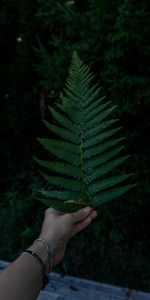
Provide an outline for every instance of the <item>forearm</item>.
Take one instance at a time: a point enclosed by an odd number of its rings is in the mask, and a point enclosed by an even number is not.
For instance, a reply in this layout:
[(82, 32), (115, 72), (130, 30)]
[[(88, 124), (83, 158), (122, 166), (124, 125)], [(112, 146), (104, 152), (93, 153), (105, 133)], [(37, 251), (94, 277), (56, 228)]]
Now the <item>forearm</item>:
[(24, 253), (13, 263), (4, 271), (0, 275), (0, 300), (35, 300), (37, 297), (42, 287), (45, 271), (41, 263), (41, 259), (46, 267), (46, 273), (48, 273), (49, 267), (49, 262), (48, 258), (49, 251), (52, 256), (52, 264), (57, 265), (62, 259), (69, 239), (77, 233), (84, 229), (97, 215), (96, 211), (88, 207), (71, 214), (62, 214), (55, 210), (50, 208), (46, 210), (45, 217), (42, 228), (39, 238), (43, 240), (46, 247), (39, 241), (33, 244), (29, 249), (39, 256), (35, 256), (32, 252)]
[[(43, 273), (42, 269), (39, 263), (36, 262), (31, 256), (24, 254), (23, 254), (6, 269), (0, 274), (0, 300), (2, 299), (9, 300), (32, 300), (36, 299), (41, 289), (42, 289)], [(45, 264), (47, 260), (47, 254), (42, 244), (40, 246), (40, 243), (36, 243), (29, 248), (30, 249), (36, 252), (44, 262)]]

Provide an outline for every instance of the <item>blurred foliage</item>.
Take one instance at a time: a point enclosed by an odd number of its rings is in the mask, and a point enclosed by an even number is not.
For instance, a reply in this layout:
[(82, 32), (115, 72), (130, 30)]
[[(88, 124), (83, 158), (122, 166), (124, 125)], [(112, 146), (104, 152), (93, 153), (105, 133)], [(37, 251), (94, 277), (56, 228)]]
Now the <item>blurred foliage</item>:
[[(14, 185), (1, 195), (0, 211), (1, 229), (1, 238), (3, 242), (0, 249), (0, 255), (3, 259), (7, 260), (8, 258), (13, 259), (20, 254), (20, 251), (26, 249), (39, 233), (37, 229), (38, 228), (40, 232), (41, 219), (43, 218), (42, 211), (36, 202), (33, 198), (32, 193), (32, 184), (29, 182), (27, 190), (25, 190), (22, 183), (20, 185), (18, 184)], [(27, 220), (25, 223), (26, 216), (28, 216)]]
[[(36, 136), (43, 135), (44, 127), (41, 123), (41, 117), (47, 116), (46, 109), (47, 104), (55, 105), (60, 91), (64, 85), (72, 53), (75, 49), (81, 58), (90, 66), (102, 88), (102, 93), (118, 105), (118, 113), (116, 117), (120, 117), (120, 123), (126, 136), (127, 152), (132, 154), (130, 161), (126, 165), (126, 170), (135, 172), (135, 179), (138, 183), (138, 188), (128, 194), (128, 198), (124, 198), (105, 205), (99, 213), (99, 218), (82, 233), (70, 242), (67, 255), (58, 270), (67, 273), (125, 286), (150, 291), (150, 259), (149, 255), (150, 239), (148, 222), (150, 217), (150, 154), (149, 137), (150, 123), (149, 114), (150, 90), (149, 86), (150, 64), (150, 42), (149, 38), (150, 28), (150, 1), (144, 0), (139, 2), (132, 0), (102, 1), (96, 0), (74, 1), (42, 0), (24, 1), (8, 0), (0, 2), (0, 24), (1, 28), (0, 45), (0, 64), (1, 68), (0, 77), (1, 84), (0, 97), (1, 101), (0, 116), (1, 159), (0, 180), (1, 195), (0, 208), (0, 230), (1, 238), (0, 257), (7, 260), (11, 260), (36, 237), (39, 231), (43, 217), (44, 207), (34, 199), (32, 191), (39, 183), (35, 166), (32, 157), (37, 151)], [(41, 149), (38, 157), (45, 156)]]

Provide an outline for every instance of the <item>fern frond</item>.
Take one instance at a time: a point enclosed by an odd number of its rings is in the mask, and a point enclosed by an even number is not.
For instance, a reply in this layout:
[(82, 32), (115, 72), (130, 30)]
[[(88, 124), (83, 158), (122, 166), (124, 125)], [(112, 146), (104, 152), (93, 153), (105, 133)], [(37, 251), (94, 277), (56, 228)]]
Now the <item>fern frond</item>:
[(103, 144), (96, 146), (90, 147), (89, 149), (85, 149), (84, 153), (83, 155), (84, 159), (90, 159), (90, 158), (99, 154), (103, 152), (108, 150), (114, 146), (115, 146), (123, 140), (125, 138), (120, 138), (112, 140), (111, 140), (103, 143)]
[(44, 197), (50, 199), (59, 199), (59, 200), (61, 199), (63, 201), (73, 199), (77, 199), (75, 200), (79, 199), (80, 193), (68, 191), (60, 190), (52, 190), (48, 191), (40, 191), (40, 194)]
[[(87, 115), (100, 106), (102, 102), (102, 101), (107, 97), (103, 96), (97, 99), (96, 100), (96, 101), (91, 103), (90, 105), (85, 107), (85, 115)], [(99, 90), (96, 92), (99, 92), (100, 88)]]
[(76, 53), (74, 53), (69, 72), (69, 76), (64, 91), (60, 95), (60, 103), (55, 104), (55, 109), (49, 106), (49, 110), (53, 119), (51, 123), (43, 121), (50, 133), (56, 134), (56, 139), (49, 138), (45, 139), (38, 138), (39, 141), (46, 150), (49, 156), (48, 161), (44, 160), (34, 159), (47, 172), (40, 172), (43, 177), (49, 184), (49, 191), (38, 191), (38, 198), (47, 205), (62, 211), (74, 211), (85, 206), (89, 205), (93, 207), (99, 206), (110, 200), (116, 199), (135, 185), (126, 183), (133, 174), (122, 174), (119, 168), (126, 160), (129, 156), (128, 155), (120, 156), (120, 153), (125, 146), (121, 145), (124, 137), (117, 136), (121, 127), (113, 127), (118, 120), (113, 118), (113, 112), (116, 108), (111, 101), (106, 101), (104, 97), (100, 95), (100, 88), (96, 85), (92, 86), (91, 83), (94, 76), (90, 72), (88, 67), (83, 64)]
[(85, 163), (85, 167), (93, 169), (92, 168), (99, 166), (112, 159), (116, 157), (121, 151), (122, 150), (123, 150), (125, 146), (121, 146), (116, 149), (105, 152), (91, 159), (89, 160), (91, 161), (86, 161)]
[[(70, 153), (67, 151), (69, 150), (64, 150), (64, 148), (61, 149), (58, 144), (57, 147), (55, 143), (55, 147), (54, 147), (45, 141), (45, 139), (38, 139), (39, 141), (44, 147), (49, 152), (53, 155), (57, 157), (58, 158), (62, 159), (64, 161), (71, 163), (73, 165), (78, 166), (80, 165), (80, 161), (77, 161), (77, 158), (75, 154), (71, 153)], [(69, 155), (67, 154), (69, 153), (70, 154)]]
[(85, 110), (85, 122), (88, 122), (94, 119), (95, 119), (95, 118), (98, 114), (100, 118), (100, 113), (105, 110), (106, 110), (107, 107), (110, 106), (111, 101), (109, 101), (105, 103), (100, 105), (97, 107), (97, 106), (91, 110), (92, 111), (87, 114)]
[(94, 208), (103, 204), (111, 200), (115, 199), (120, 196), (127, 192), (128, 191), (135, 186), (137, 185), (135, 184), (129, 184), (131, 185), (127, 185), (122, 187), (111, 189), (107, 189), (107, 191), (102, 192), (95, 196), (93, 198), (91, 202), (92, 207), (94, 207)]
[(102, 113), (97, 116), (93, 119), (88, 122), (87, 125), (87, 130), (93, 127), (98, 125), (99, 124), (104, 120), (110, 115), (111, 115), (113, 111), (116, 107), (117, 106), (114, 106), (104, 111), (102, 111)]
[(132, 174), (118, 176), (114, 176), (99, 180), (95, 183), (94, 182), (92, 186), (91, 184), (89, 190), (90, 194), (94, 195), (101, 191), (109, 188), (119, 184), (124, 181), (131, 177), (132, 175), (133, 177), (133, 173), (130, 173)]
[(80, 191), (81, 187), (80, 182), (76, 180), (64, 178), (57, 176), (50, 176), (46, 174), (45, 174), (42, 172), (39, 173), (42, 175), (42, 176), (50, 185), (57, 186), (60, 188), (61, 188), (73, 191)]
[(48, 122), (44, 120), (43, 121), (45, 125), (49, 130), (57, 135), (62, 138), (69, 142), (73, 143), (78, 144), (80, 143), (80, 139), (79, 135), (75, 133), (70, 131), (70, 130), (60, 127), (56, 125), (51, 124)]
[(75, 153), (73, 154), (79, 153), (79, 146), (68, 142), (65, 142), (61, 140), (60, 141), (52, 139), (38, 139), (40, 143), (44, 146), (45, 149), (49, 151), (51, 148), (56, 149), (54, 148), (62, 149), (65, 153), (65, 150), (68, 154), (68, 152)]
[(63, 114), (59, 112), (54, 110), (54, 109), (49, 106), (49, 109), (53, 117), (56, 121), (62, 125), (62, 123), (64, 127), (68, 128), (72, 126), (72, 124), (71, 120), (67, 117), (63, 115), (61, 115)]
[(72, 177), (79, 180), (81, 179), (80, 170), (79, 168), (67, 163), (63, 162), (47, 161), (40, 160), (34, 157), (34, 160), (41, 166), (49, 170), (49, 171), (56, 172), (56, 169), (58, 173), (64, 175), (71, 177)]
[(95, 127), (92, 128), (86, 131), (84, 135), (84, 139), (87, 140), (98, 134), (102, 131), (110, 127), (118, 121), (118, 119), (114, 119), (106, 121), (105, 121), (101, 123)]
[(51, 201), (51, 199), (39, 198), (37, 196), (37, 199), (41, 201), (44, 204), (49, 207), (52, 207), (57, 210), (63, 212), (74, 212), (84, 207), (87, 204), (83, 205), (81, 202), (81, 204), (77, 202), (69, 201), (71, 202), (67, 201), (57, 200), (52, 199)]
[(110, 161), (103, 165), (102, 166), (101, 168), (97, 168), (96, 171), (95, 169), (91, 175), (87, 175), (87, 179), (86, 177), (87, 183), (89, 183), (97, 178), (98, 178), (105, 175), (106, 174), (112, 171), (117, 167), (127, 160), (127, 158), (130, 156), (126, 156), (124, 157), (119, 158), (112, 160), (114, 161)]
[(87, 107), (94, 102), (94, 99), (95, 101), (97, 96), (98, 96), (101, 89), (102, 88), (97, 87), (97, 84), (92, 87), (88, 89), (86, 90), (88, 91), (84, 91), (84, 97), (86, 100), (86, 107)]
[(116, 134), (121, 128), (122, 127), (119, 127), (117, 128), (105, 131), (104, 132), (92, 137), (88, 140), (85, 140), (84, 147), (85, 149), (90, 148), (90, 147), (103, 142), (103, 141)]

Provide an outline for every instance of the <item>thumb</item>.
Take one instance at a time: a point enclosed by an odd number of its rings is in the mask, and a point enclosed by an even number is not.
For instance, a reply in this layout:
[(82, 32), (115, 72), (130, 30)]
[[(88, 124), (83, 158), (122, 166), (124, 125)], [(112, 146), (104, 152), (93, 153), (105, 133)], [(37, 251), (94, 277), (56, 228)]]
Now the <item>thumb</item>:
[(82, 209), (81, 209), (76, 212), (71, 214), (73, 218), (73, 222), (74, 224), (83, 220), (89, 215), (92, 210), (92, 208), (90, 207), (86, 207)]

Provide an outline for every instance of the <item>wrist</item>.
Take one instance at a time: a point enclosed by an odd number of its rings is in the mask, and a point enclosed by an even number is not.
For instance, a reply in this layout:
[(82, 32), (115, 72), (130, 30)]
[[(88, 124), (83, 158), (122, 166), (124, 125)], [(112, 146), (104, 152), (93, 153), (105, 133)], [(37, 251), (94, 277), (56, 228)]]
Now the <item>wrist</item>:
[(51, 259), (47, 250), (44, 244), (39, 241), (37, 241), (35, 242), (27, 249), (33, 251), (40, 257), (44, 264), (46, 269), (47, 275), (51, 270), (51, 268), (52, 264)]
[[(49, 267), (48, 267), (46, 259), (45, 260), (45, 255), (42, 248), (40, 247), (38, 247), (34, 245), (33, 245), (28, 248), (28, 249), (21, 253), (23, 254), (21, 255), (26, 254), (26, 256), (28, 256), (32, 257), (32, 261), (34, 261), (40, 266), (42, 273), (42, 288), (43, 290), (48, 283), (49, 283), (49, 279), (48, 275), (49, 271)], [(47, 266), (48, 268), (48, 270), (47, 271)]]
[(55, 237), (51, 236), (48, 237), (43, 234), (39, 234), (41, 235), (37, 238), (40, 239), (42, 239), (46, 241), (48, 245), (51, 256), (52, 258), (55, 252), (56, 247), (56, 243), (54, 238)]

